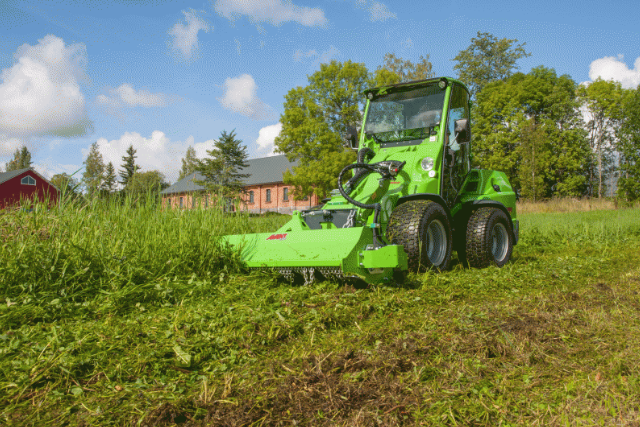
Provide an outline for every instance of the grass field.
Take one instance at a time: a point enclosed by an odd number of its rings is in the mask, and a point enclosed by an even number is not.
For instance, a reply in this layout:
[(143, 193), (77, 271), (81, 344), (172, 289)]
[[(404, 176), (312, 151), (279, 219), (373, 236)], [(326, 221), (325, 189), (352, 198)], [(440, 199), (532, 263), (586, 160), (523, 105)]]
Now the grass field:
[(455, 260), (449, 272), (412, 276), (404, 287), (381, 286), (356, 288), (328, 282), (296, 287), (265, 273), (243, 274), (235, 255), (218, 247), (212, 235), (275, 230), (287, 217), (250, 218), (218, 215), (213, 211), (160, 211), (152, 207), (95, 203), (84, 207), (69, 205), (48, 211), (0, 212), (0, 425), (226, 425), (466, 425), (491, 426), (640, 425), (640, 209), (555, 213), (521, 214), (521, 240), (510, 263), (503, 268), (465, 269)]

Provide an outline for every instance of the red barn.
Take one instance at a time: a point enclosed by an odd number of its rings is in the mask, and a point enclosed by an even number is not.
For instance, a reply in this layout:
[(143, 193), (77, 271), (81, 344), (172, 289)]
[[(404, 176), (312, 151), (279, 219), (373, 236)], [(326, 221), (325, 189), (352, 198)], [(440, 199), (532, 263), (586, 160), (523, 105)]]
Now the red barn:
[(21, 199), (33, 199), (36, 197), (42, 201), (49, 199), (51, 203), (56, 201), (60, 190), (30, 167), (22, 169), (0, 173), (0, 209), (19, 204)]

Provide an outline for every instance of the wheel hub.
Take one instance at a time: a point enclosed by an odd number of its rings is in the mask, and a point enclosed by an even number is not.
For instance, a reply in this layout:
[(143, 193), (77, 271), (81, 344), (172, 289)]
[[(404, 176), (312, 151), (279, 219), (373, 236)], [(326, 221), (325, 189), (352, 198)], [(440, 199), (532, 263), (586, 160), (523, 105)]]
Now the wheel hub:
[(446, 255), (447, 249), (447, 242), (445, 228), (440, 220), (434, 220), (428, 224), (426, 235), (426, 253), (429, 260), (432, 265), (437, 267), (437, 266), (441, 265)]
[(508, 245), (509, 239), (507, 231), (505, 225), (498, 223), (493, 226), (491, 236), (491, 249), (495, 262), (501, 263), (506, 257), (508, 252)]

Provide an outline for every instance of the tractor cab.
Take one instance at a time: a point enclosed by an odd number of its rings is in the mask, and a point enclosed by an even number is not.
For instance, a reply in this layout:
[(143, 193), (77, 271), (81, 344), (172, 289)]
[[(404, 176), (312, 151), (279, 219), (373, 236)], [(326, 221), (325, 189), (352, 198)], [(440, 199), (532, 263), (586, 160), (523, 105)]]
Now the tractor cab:
[(436, 156), (424, 156), (428, 159), (419, 168), (434, 170), (433, 176), (424, 177), (438, 180), (437, 186), (432, 184), (423, 190), (442, 196), (448, 206), (452, 206), (466, 176), (470, 169), (470, 113), (469, 94), (464, 85), (452, 79), (441, 78), (426, 82), (409, 82), (365, 91), (368, 102), (362, 135), (361, 144), (378, 153), (382, 150), (398, 147), (427, 146), (416, 150), (428, 152)]

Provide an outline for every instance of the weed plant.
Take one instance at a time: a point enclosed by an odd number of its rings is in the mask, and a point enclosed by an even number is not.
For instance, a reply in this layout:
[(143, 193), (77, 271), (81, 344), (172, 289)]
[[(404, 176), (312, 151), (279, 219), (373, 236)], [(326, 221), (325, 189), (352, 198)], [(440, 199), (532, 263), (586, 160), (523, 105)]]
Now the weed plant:
[(153, 202), (128, 199), (122, 202), (71, 203), (47, 210), (4, 212), (0, 217), (2, 244), (0, 273), (0, 422), (9, 425), (187, 425), (341, 425), (352, 426), (385, 425), (637, 425), (640, 420), (640, 321), (637, 314), (640, 309), (640, 209), (521, 215), (521, 237), (512, 261), (503, 268), (466, 269), (454, 259), (451, 271), (411, 276), (405, 286), (356, 286), (327, 282), (295, 287), (268, 273), (248, 273), (240, 268), (236, 254), (218, 244), (216, 235), (272, 231), (286, 221), (286, 217), (255, 218), (222, 214), (220, 210), (162, 211)]

